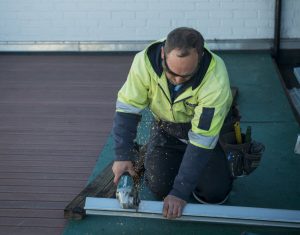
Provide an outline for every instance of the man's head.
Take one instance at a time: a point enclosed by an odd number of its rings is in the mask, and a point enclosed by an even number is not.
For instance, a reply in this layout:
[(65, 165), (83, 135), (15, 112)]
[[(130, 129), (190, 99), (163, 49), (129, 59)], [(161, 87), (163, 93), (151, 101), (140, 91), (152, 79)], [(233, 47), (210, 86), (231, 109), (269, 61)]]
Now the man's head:
[(167, 77), (171, 83), (175, 85), (180, 84), (190, 79), (194, 75), (197, 70), (199, 62), (202, 56), (204, 48), (204, 40), (201, 34), (197, 31), (191, 28), (183, 27), (175, 29), (168, 34), (165, 44), (161, 51), (161, 56), (163, 60), (163, 66), (166, 72)]

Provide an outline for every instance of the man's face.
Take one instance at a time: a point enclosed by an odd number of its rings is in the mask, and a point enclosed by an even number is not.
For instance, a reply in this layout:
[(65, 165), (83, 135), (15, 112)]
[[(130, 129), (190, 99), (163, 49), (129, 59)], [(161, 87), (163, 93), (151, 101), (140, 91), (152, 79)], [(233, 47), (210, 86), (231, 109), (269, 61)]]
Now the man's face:
[(198, 65), (199, 60), (197, 52), (195, 49), (191, 49), (189, 55), (184, 57), (180, 57), (181, 53), (180, 49), (175, 49), (170, 52), (171, 53), (166, 54), (164, 50), (164, 48), (162, 48), (161, 52), (161, 56), (163, 60), (163, 66), (165, 70), (166, 74), (166, 76), (170, 82), (174, 85), (177, 85), (185, 82), (192, 78), (192, 77), (195, 73), (197, 71)]

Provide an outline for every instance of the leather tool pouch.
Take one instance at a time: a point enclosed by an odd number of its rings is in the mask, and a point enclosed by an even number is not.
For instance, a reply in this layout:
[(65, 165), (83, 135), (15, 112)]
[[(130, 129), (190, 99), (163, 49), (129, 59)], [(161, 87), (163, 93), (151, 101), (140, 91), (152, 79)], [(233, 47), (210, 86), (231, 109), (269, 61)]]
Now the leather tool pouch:
[(224, 134), (220, 137), (219, 141), (222, 148), (227, 157), (228, 163), (231, 173), (234, 178), (248, 175), (254, 171), (258, 167), (263, 153), (265, 149), (264, 145), (260, 143), (256, 142), (252, 140), (248, 143), (244, 143), (245, 137), (242, 133), (243, 144), (237, 144), (234, 131), (228, 133)]

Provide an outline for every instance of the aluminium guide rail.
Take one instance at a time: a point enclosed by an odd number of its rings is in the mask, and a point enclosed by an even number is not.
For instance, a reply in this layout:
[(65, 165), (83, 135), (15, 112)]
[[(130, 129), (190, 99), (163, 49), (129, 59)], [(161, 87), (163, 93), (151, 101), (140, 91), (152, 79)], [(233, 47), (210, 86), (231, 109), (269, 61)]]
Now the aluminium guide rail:
[[(300, 228), (300, 210), (273, 209), (265, 208), (245, 207), (217, 205), (191, 204), (187, 204), (184, 209), (181, 217), (176, 219), (176, 221), (190, 221), (205, 222), (229, 224), (265, 226), (273, 227), (296, 228)], [(85, 209), (87, 215), (125, 216), (130, 217), (146, 218), (165, 219), (162, 215), (163, 202), (159, 201), (148, 201), (142, 200), (137, 211), (133, 209), (122, 209), (116, 199), (106, 198), (99, 198), (87, 197), (84, 209)]]

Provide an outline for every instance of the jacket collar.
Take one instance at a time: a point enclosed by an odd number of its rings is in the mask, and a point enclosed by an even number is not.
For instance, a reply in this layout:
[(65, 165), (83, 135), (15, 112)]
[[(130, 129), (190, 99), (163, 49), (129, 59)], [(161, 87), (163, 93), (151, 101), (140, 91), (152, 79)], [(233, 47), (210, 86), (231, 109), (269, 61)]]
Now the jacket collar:
[(163, 41), (156, 42), (150, 45), (147, 50), (147, 55), (153, 69), (158, 76), (158, 77), (162, 77), (161, 76), (163, 72), (162, 62), (161, 53), (161, 49), (164, 45), (165, 44), (165, 40)]

